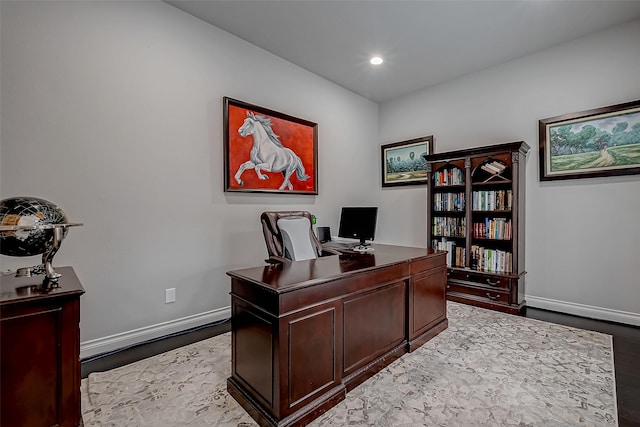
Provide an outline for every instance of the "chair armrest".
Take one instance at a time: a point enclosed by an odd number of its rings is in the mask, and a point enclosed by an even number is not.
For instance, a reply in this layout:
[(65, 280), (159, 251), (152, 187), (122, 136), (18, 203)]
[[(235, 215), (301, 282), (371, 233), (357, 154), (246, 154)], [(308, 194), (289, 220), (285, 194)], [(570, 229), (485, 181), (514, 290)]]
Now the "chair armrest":
[(284, 257), (276, 256), (271, 256), (267, 259), (264, 261), (270, 264), (279, 264), (288, 263), (292, 261)]
[(335, 249), (331, 248), (322, 248), (319, 255), (322, 257), (324, 256), (335, 255), (340, 255), (341, 253), (341, 252)]

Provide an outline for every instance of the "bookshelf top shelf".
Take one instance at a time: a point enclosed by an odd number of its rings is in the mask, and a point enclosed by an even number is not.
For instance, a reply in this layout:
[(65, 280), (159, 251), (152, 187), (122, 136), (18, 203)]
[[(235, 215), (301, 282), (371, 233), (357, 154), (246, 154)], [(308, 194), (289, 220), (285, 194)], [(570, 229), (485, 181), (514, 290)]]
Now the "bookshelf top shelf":
[(501, 186), (509, 186), (512, 184), (512, 180), (504, 180), (500, 181), (486, 181), (478, 182), (476, 181), (472, 182), (472, 186), (475, 187), (480, 187)]
[(465, 185), (463, 184), (458, 184), (454, 185), (434, 185), (434, 190), (447, 190), (449, 191), (456, 190), (460, 191), (465, 189)]

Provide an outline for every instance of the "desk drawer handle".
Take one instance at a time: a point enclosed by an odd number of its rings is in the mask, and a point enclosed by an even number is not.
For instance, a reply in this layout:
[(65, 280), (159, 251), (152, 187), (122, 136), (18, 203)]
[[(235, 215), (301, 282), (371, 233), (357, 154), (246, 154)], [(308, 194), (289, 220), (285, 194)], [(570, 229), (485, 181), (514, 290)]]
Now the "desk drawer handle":
[(492, 296), (491, 294), (487, 292), (486, 295), (489, 299), (493, 300), (497, 300), (499, 297), (499, 295)]
[(489, 279), (486, 279), (486, 281), (489, 285), (494, 286), (495, 286), (499, 285), (500, 281), (499, 280), (495, 282), (493, 282)]

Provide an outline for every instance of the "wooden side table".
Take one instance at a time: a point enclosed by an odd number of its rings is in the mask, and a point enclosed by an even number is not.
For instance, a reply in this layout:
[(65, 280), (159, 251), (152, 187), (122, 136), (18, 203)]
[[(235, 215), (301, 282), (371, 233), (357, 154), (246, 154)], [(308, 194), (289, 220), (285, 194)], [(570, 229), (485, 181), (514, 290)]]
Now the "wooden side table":
[(44, 292), (39, 285), (45, 276), (24, 277), (4, 276), (0, 282), (0, 375), (1, 382), (0, 397), (0, 425), (18, 427), (25, 426), (43, 426), (76, 427), (81, 425), (81, 399), (80, 395), (81, 369), (79, 353), (80, 296), (85, 292), (72, 267), (58, 267), (55, 271), (62, 274), (57, 287)]

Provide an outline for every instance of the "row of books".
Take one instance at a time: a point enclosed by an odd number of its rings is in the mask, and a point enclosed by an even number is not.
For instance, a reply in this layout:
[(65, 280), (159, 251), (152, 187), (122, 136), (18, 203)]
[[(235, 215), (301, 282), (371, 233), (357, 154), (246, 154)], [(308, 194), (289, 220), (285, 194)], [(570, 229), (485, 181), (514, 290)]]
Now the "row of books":
[(450, 217), (433, 217), (433, 227), (432, 234), (436, 236), (463, 237), (465, 237), (466, 222), (466, 218)]
[(487, 190), (485, 191), (474, 191), (472, 194), (472, 209), (475, 210), (489, 211), (496, 210), (511, 210), (513, 202), (513, 195), (511, 190)]
[(460, 192), (458, 193), (438, 193), (434, 194), (433, 198), (434, 208), (435, 211), (464, 211), (465, 207), (465, 192)]
[(512, 237), (512, 225), (511, 220), (504, 218), (485, 218), (485, 222), (474, 222), (473, 225), (472, 235), (474, 238), (487, 239), (493, 239), (510, 240)]
[(470, 268), (476, 270), (491, 272), (512, 273), (512, 253), (505, 251), (493, 249), (488, 249), (478, 245), (471, 245), (471, 263)]
[(444, 238), (441, 240), (433, 240), (432, 244), (432, 248), (438, 250), (444, 250), (448, 251), (446, 258), (447, 266), (452, 267), (464, 267), (465, 265), (466, 249), (462, 246), (458, 246), (455, 241)]
[(457, 168), (447, 168), (436, 171), (433, 176), (435, 186), (460, 185), (464, 185), (464, 173), (461, 169)]

